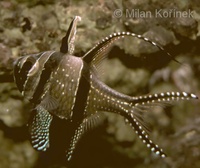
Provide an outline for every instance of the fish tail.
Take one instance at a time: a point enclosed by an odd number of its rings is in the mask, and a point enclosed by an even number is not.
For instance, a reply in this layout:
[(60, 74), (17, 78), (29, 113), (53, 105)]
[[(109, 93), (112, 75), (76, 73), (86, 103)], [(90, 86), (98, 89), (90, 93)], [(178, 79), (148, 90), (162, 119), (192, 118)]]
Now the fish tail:
[(151, 151), (163, 158), (165, 158), (167, 156), (163, 151), (163, 149), (162, 149), (149, 138), (148, 132), (147, 132), (145, 127), (141, 125), (145, 124), (140, 122), (142, 121), (140, 121), (136, 118), (138, 117), (135, 117), (133, 113), (129, 113), (131, 114), (127, 114), (125, 117), (126, 119), (124, 120), (128, 123), (138, 136), (141, 141), (145, 144), (146, 144), (147, 147), (150, 148)]
[(150, 139), (148, 133), (148, 128), (145, 123), (143, 119), (142, 114), (150, 109), (149, 107), (154, 106), (163, 106), (172, 104), (174, 101), (181, 100), (198, 99), (198, 97), (194, 94), (183, 92), (168, 92), (164, 93), (160, 93), (158, 94), (147, 95), (136, 97), (132, 97), (128, 104), (128, 107), (123, 107), (124, 111), (122, 115), (125, 117), (126, 121), (135, 131), (135, 132), (141, 140), (147, 147), (151, 149), (151, 151), (163, 158), (167, 156), (166, 155), (161, 148)]

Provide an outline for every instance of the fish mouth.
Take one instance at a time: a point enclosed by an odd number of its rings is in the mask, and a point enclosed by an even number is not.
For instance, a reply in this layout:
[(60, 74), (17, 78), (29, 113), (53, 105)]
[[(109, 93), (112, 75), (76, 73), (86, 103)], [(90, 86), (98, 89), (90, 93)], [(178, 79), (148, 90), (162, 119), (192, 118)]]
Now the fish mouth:
[(20, 59), (15, 59), (17, 60), (13, 60), (12, 65), (13, 68), (16, 66), (19, 60)]

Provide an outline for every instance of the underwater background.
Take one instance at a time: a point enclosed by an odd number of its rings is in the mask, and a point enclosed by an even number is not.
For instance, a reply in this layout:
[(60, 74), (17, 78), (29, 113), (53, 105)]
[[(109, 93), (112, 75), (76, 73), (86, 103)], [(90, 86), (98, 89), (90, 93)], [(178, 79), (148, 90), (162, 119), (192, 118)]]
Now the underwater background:
[[(104, 64), (102, 80), (111, 87), (123, 93), (134, 96), (167, 91), (179, 91), (192, 92), (200, 97), (200, 4), (198, 0), (132, 0), (96, 1), (44, 0), (26, 0), (0, 0), (0, 168), (65, 168), (65, 162), (62, 157), (51, 152), (41, 153), (34, 150), (29, 141), (27, 124), (32, 106), (23, 98), (13, 82), (12, 75), (12, 62), (19, 56), (36, 53), (48, 50), (59, 50), (61, 39), (65, 34), (72, 19), (76, 15), (81, 16), (82, 20), (78, 24), (77, 34), (75, 44), (75, 55), (82, 56), (100, 40), (112, 33), (117, 32), (127, 31), (142, 35), (164, 47), (179, 63), (175, 62), (153, 46), (139, 39), (129, 38), (116, 42), (109, 54), (109, 58)], [(151, 130), (150, 137), (167, 153), (168, 157), (164, 159), (158, 157), (149, 150), (139, 139), (131, 128), (124, 123), (124, 119), (117, 115), (106, 113), (104, 121), (84, 136), (80, 141), (76, 149), (72, 160), (67, 167), (104, 168), (185, 168), (198, 168), (200, 164), (200, 102), (198, 101), (176, 102), (173, 106), (150, 108), (144, 118)]]

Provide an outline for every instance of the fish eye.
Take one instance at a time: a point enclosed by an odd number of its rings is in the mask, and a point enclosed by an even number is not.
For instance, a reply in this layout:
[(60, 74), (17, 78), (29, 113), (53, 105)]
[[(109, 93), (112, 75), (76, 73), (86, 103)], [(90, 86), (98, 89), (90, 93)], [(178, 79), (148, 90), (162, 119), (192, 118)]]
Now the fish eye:
[(17, 64), (15, 65), (18, 66), (19, 70), (19, 71), (17, 72), (22, 73), (27, 75), (28, 73), (32, 68), (36, 61), (36, 59), (35, 58), (31, 56), (26, 56), (28, 57), (23, 57), (19, 59)]
[(33, 66), (36, 60), (36, 59), (30, 56), (26, 56), (28, 57), (22, 57), (17, 60), (14, 64), (14, 78), (17, 85), (20, 91), (24, 90), (23, 89), (23, 86), (28, 77), (28, 74), (31, 69)]
[(23, 65), (21, 71), (21, 72), (25, 72), (23, 73), (28, 74), (29, 70), (32, 68), (33, 64), (31, 61), (26, 61)]

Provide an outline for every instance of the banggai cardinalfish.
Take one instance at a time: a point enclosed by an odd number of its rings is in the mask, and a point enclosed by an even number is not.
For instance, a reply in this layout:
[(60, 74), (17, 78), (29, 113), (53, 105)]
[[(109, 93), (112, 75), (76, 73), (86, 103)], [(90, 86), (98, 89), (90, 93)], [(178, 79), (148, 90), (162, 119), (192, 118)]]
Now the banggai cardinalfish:
[(105, 38), (98, 43), (82, 57), (73, 56), (77, 22), (81, 20), (81, 17), (77, 16), (72, 21), (66, 35), (62, 40), (60, 51), (47, 51), (36, 54), (21, 57), (15, 62), (14, 69), (14, 77), (16, 85), (24, 97), (34, 104), (33, 114), (30, 120), (29, 129), (31, 142), (34, 148), (40, 151), (46, 151), (50, 146), (50, 127), (53, 119), (56, 116), (64, 120), (67, 120), (75, 124), (75, 130), (66, 153), (67, 159), (70, 160), (73, 152), (77, 143), (81, 137), (88, 129), (91, 125), (95, 125), (96, 119), (97, 121), (102, 112), (109, 112), (118, 114), (124, 117), (126, 122), (133, 128), (135, 132), (145, 145), (154, 152), (162, 157), (166, 157), (165, 153), (155, 144), (149, 138), (144, 121), (141, 117), (141, 113), (148, 109), (149, 106), (166, 104), (173, 101), (185, 99), (186, 100), (193, 99), (197, 99), (196, 95), (184, 92), (168, 92), (135, 97), (128, 96), (112, 89), (101, 81), (99, 71), (102, 63), (107, 56), (113, 43), (114, 42), (121, 38), (129, 36), (141, 39), (157, 47), (169, 56), (171, 55), (164, 51), (162, 47), (151, 41), (143, 36), (128, 32), (121, 32), (115, 33)]

